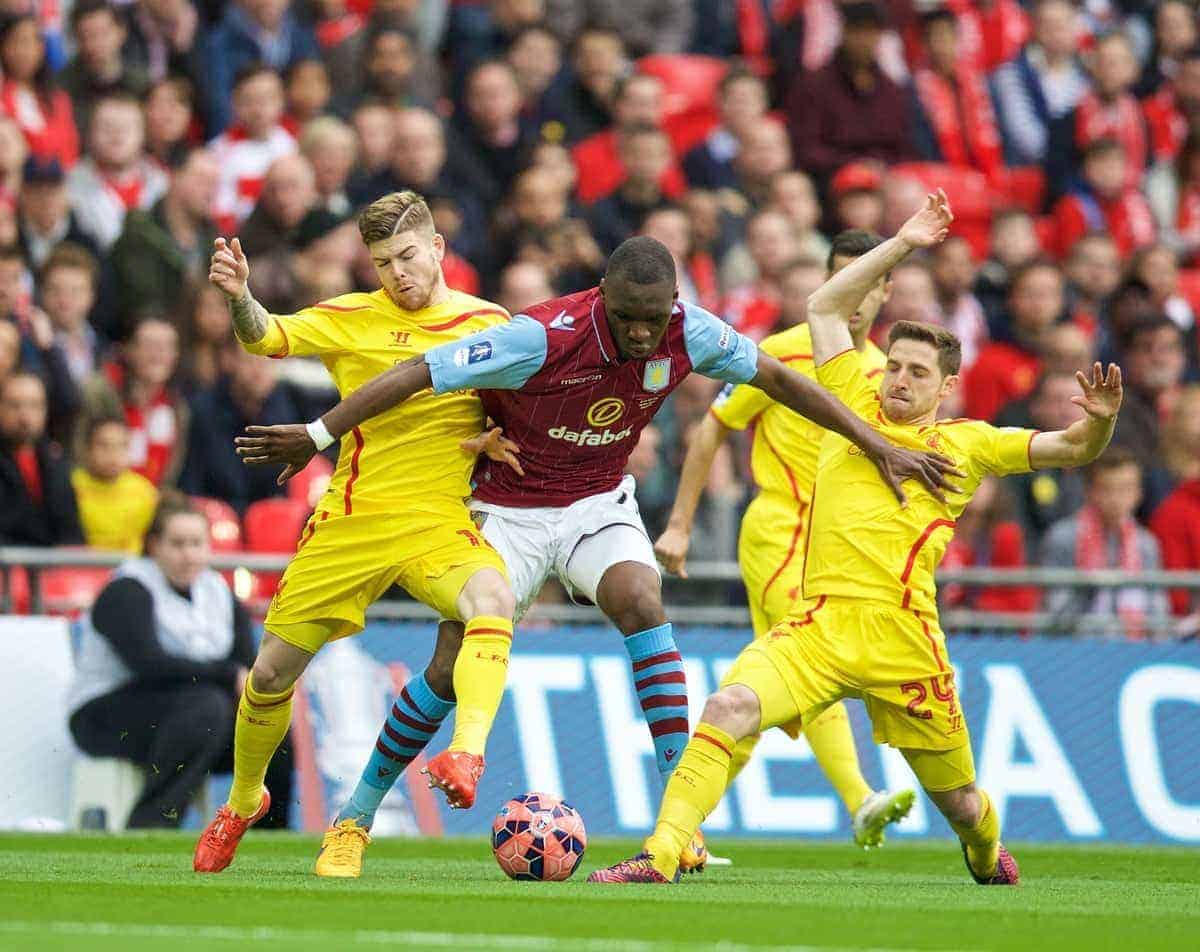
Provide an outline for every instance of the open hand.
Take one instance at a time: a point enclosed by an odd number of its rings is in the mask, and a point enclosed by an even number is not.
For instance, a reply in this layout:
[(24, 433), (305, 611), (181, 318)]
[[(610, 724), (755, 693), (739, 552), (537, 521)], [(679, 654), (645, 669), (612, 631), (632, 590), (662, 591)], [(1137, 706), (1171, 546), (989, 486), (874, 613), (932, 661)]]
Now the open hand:
[(222, 236), (214, 240), (214, 251), (210, 264), (209, 280), (231, 300), (237, 300), (244, 296), (247, 290), (249, 267), (247, 259), (241, 247), (239, 238), (235, 237), (228, 244)]
[(245, 431), (247, 435), (235, 438), (236, 453), (247, 465), (268, 465), (282, 463), (286, 464), (277, 481), (277, 485), (283, 485), (293, 476), (302, 471), (317, 451), (305, 425), (300, 423), (268, 426), (248, 426)]
[(1071, 402), (1082, 408), (1088, 415), (1105, 420), (1111, 420), (1117, 415), (1123, 399), (1122, 374), (1118, 365), (1110, 363), (1105, 377), (1101, 362), (1094, 362), (1092, 378), (1090, 382), (1084, 372), (1076, 371), (1076, 378), (1084, 393), (1071, 397)]
[(948, 236), (950, 225), (954, 219), (948, 200), (943, 190), (939, 189), (936, 193), (928, 194), (924, 205), (899, 230), (897, 237), (912, 248), (926, 248), (939, 244)]
[(524, 471), (517, 456), (521, 451), (519, 446), (513, 441), (504, 436), (501, 427), (496, 426), (467, 441), (460, 443), (461, 448), (474, 454), (484, 453), (490, 460), (507, 464), (520, 476), (525, 476)]
[(654, 544), (654, 552), (659, 562), (665, 570), (684, 579), (688, 578), (686, 567), (686, 559), (690, 545), (690, 533), (669, 525)]

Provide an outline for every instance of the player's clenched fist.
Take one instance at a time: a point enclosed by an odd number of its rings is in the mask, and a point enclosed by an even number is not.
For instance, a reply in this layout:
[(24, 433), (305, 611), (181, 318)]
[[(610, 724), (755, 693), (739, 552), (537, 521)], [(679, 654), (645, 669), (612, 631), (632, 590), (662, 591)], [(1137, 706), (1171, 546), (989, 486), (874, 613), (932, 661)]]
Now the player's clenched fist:
[(682, 529), (669, 526), (654, 544), (654, 551), (658, 560), (665, 570), (682, 578), (687, 578), (686, 559), (690, 545), (690, 534)]
[(211, 260), (209, 280), (229, 298), (235, 300), (240, 298), (246, 293), (249, 274), (249, 265), (238, 238), (234, 237), (228, 244), (224, 238), (219, 237), (214, 240), (214, 253)]

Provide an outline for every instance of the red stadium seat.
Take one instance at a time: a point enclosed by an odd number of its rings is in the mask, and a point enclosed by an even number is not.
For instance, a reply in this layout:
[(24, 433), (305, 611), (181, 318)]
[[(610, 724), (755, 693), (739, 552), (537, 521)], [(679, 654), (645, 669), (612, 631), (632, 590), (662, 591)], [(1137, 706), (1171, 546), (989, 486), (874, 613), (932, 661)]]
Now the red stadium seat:
[(242, 547), (241, 525), (236, 512), (229, 504), (221, 500), (203, 497), (192, 497), (191, 501), (208, 519), (210, 526), (210, 541), (213, 550), (217, 552), (233, 552), (240, 551)]
[(915, 162), (898, 164), (889, 169), (889, 175), (900, 176), (916, 179), (930, 192), (938, 188), (944, 189), (952, 207), (955, 218), (951, 231), (967, 239), (977, 259), (986, 257), (990, 238), (990, 227), (994, 203), (992, 190), (985, 176), (976, 170), (960, 168), (940, 163)]
[(323, 493), (334, 470), (333, 466), (325, 456), (318, 455), (313, 458), (303, 471), (292, 478), (287, 484), (288, 498), (301, 503), (309, 512), (314, 508), (318, 497)]
[[(251, 504), (246, 511), (243, 522), (246, 549), (251, 552), (289, 555), (294, 552), (311, 508), (291, 498), (271, 498)], [(274, 594), (281, 575), (273, 572), (256, 572), (254, 577), (251, 595), (254, 599), (269, 600)]]
[[(8, 614), (29, 614), (31, 602), (31, 594), (28, 574), (25, 568), (21, 566), (13, 566), (7, 574), (9, 589), (4, 593), (9, 597)], [(4, 576), (0, 574), (0, 591), (5, 585)]]
[(113, 570), (106, 567), (63, 567), (43, 570), (40, 574), (40, 589), (43, 612), (47, 614), (74, 616), (89, 610), (96, 598), (107, 583)]
[(293, 552), (311, 509), (291, 498), (270, 498), (251, 504), (247, 509), (243, 520), (245, 549), (252, 552), (289, 554)]
[(637, 71), (658, 77), (664, 85), (664, 128), (671, 140), (676, 154), (681, 155), (702, 141), (718, 122), (717, 97), (719, 84), (728, 70), (728, 61), (703, 55), (655, 54), (639, 59)]

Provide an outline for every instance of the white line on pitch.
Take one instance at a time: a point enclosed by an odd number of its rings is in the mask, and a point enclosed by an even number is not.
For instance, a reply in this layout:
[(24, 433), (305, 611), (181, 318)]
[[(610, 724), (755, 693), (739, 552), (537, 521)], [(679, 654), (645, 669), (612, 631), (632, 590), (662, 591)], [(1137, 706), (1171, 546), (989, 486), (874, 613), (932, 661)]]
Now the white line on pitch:
[[(324, 942), (338, 947), (349, 943), (369, 945), (406, 945), (431, 948), (465, 948), (499, 950), (555, 950), (568, 947), (574, 952), (710, 952), (842, 952), (834, 947), (759, 945), (725, 942), (703, 944), (606, 938), (574, 938), (561, 940), (553, 937), (532, 935), (374, 930), (327, 930), (245, 926), (163, 925), (111, 922), (17, 920), (0, 923), (0, 933), (86, 937), (107, 937), (225, 941)], [(916, 950), (872, 948), (860, 952), (912, 952)]]

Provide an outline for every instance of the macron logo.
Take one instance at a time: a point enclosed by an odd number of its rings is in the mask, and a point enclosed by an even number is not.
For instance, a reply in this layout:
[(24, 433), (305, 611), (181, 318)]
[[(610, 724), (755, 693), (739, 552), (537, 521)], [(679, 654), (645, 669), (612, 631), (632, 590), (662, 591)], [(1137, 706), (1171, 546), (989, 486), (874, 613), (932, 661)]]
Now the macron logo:
[(673, 760), (676, 754), (676, 750), (673, 748), (667, 748), (664, 752), (664, 759), (669, 763)]
[(569, 331), (574, 331), (574, 326), (575, 318), (567, 314), (566, 310), (562, 310), (549, 324), (550, 329)]

